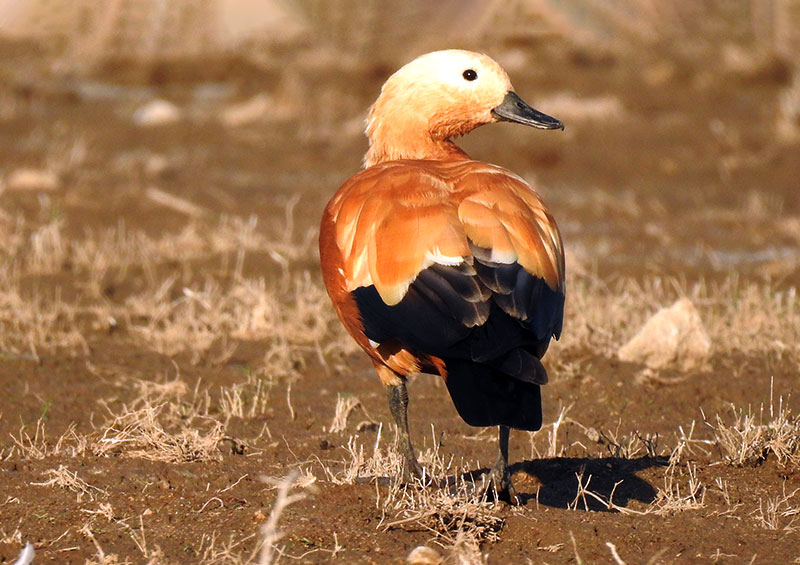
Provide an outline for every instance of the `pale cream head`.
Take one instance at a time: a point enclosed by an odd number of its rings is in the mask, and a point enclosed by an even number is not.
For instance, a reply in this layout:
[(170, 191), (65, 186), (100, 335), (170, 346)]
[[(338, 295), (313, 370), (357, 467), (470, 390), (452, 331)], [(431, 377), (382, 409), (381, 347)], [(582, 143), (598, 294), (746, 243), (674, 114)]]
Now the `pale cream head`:
[(446, 50), (425, 54), (412, 61), (393, 74), (383, 86), (379, 97), (370, 110), (367, 121), (366, 133), (370, 141), (370, 148), (365, 158), (365, 165), (369, 166), (386, 160), (443, 158), (449, 154), (460, 151), (448, 140), (466, 133), (483, 124), (498, 121), (492, 110), (501, 105), (512, 87), (509, 77), (500, 65), (486, 55), (462, 50)]

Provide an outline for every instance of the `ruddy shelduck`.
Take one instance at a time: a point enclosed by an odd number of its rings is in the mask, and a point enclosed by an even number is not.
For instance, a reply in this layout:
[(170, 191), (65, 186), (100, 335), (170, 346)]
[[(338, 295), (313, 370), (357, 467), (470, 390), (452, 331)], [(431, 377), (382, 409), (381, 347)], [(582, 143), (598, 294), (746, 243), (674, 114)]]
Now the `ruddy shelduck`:
[(499, 64), (484, 54), (448, 49), (423, 55), (401, 68), (386, 81), (365, 122), (370, 147), (363, 161), (366, 168), (345, 182), (324, 209), (319, 240), (323, 280), (342, 324), (369, 356), (386, 390), (404, 458), (404, 474), (422, 476), (408, 432), (406, 379), (424, 372), (441, 376), (460, 415), (470, 426), (499, 426), (499, 457), (491, 471), (492, 485), (502, 499), (517, 501), (508, 467), (509, 428), (537, 431), (542, 423), (540, 387), (548, 381), (541, 360), (552, 337), (559, 338), (563, 320), (565, 269), (562, 241), (556, 223), (536, 192), (525, 180), (504, 168), (470, 159), (452, 140), (484, 124), (509, 121), (544, 129), (563, 129), (563, 123), (530, 107), (513, 90), (508, 76)]

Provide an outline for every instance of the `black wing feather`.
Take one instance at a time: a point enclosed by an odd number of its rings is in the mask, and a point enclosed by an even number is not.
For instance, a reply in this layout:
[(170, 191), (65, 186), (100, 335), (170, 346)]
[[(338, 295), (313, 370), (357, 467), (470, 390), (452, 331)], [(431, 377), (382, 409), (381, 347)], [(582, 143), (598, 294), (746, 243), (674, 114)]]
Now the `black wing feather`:
[(435, 264), (421, 272), (409, 287), (407, 294), (397, 305), (390, 306), (384, 303), (374, 286), (357, 288), (353, 292), (366, 336), (377, 343), (395, 340), (410, 350), (442, 358), (447, 369), (446, 385), (461, 418), (471, 425), (482, 426), (503, 424), (517, 429), (536, 430), (541, 426), (541, 400), (539, 385), (547, 383), (547, 373), (539, 360), (544, 354), (552, 337), (560, 335), (565, 297), (561, 290), (553, 290), (543, 280), (528, 273), (518, 263), (508, 264), (492, 262), (488, 251), (473, 245), (474, 260), (457, 266)]
[(379, 343), (393, 338), (410, 348), (427, 354), (493, 364), (513, 350), (522, 348), (539, 357), (544, 353), (551, 337), (559, 337), (565, 297), (561, 291), (551, 289), (543, 279), (529, 274), (518, 263), (506, 264), (489, 261), (481, 248), (473, 247), (478, 253), (472, 265), (466, 263), (458, 266), (435, 264), (423, 270), (409, 287), (407, 294), (398, 305), (388, 306), (382, 301), (374, 286), (362, 287), (353, 291), (367, 337)]

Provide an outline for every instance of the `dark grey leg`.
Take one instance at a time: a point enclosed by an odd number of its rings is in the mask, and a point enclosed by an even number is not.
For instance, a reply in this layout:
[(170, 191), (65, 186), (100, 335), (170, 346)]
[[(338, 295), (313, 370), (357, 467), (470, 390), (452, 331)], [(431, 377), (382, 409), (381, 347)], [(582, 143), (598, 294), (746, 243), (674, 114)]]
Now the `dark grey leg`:
[(510, 431), (509, 427), (501, 425), (499, 428), (499, 453), (496, 461), (490, 472), (493, 488), (496, 490), (498, 498), (512, 504), (519, 504), (516, 492), (514, 488), (508, 466), (508, 448)]
[(404, 457), (404, 466), (403, 473), (406, 479), (411, 478), (422, 478), (422, 468), (418, 462), (409, 436), (407, 415), (408, 399), (408, 393), (405, 383), (394, 386), (387, 387), (387, 395), (391, 412), (397, 425), (397, 438), (399, 447)]

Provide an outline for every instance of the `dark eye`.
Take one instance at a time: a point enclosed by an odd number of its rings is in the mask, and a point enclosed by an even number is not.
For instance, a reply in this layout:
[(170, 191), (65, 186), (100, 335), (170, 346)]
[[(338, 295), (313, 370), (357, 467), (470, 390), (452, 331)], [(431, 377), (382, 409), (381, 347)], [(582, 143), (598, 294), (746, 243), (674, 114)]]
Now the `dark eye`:
[(468, 69), (464, 71), (462, 75), (464, 79), (468, 81), (472, 81), (476, 80), (478, 76), (476, 71), (472, 69)]

